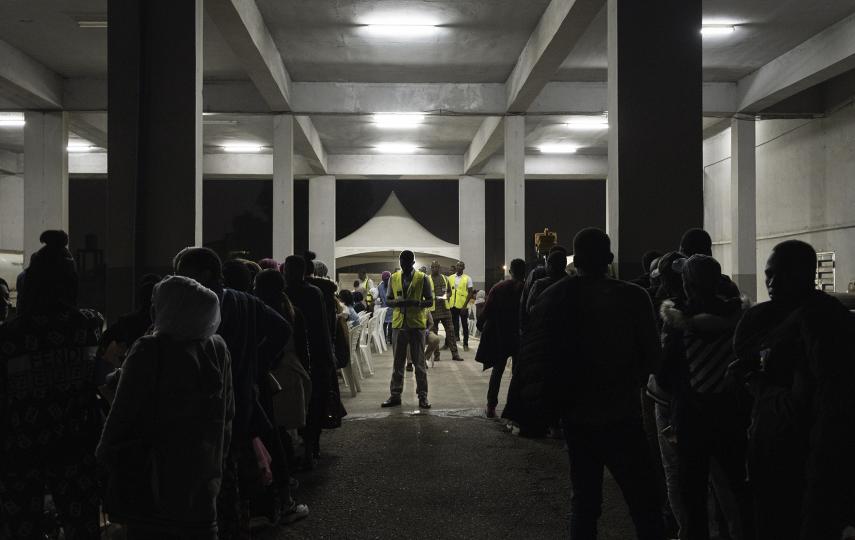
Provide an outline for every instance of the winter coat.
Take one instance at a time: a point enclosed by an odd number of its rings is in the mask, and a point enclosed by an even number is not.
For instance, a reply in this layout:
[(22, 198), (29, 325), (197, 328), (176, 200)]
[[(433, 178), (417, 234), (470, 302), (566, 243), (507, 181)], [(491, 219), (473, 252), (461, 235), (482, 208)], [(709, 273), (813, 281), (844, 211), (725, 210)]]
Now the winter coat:
[(484, 370), (492, 367), (496, 362), (516, 355), (519, 348), (519, 318), (520, 300), (524, 283), (518, 280), (509, 279), (496, 284), (490, 291), (484, 304), (483, 312), (477, 319), (478, 328), (482, 333), (478, 349), (476, 353), (476, 360), (484, 364)]
[(214, 333), (220, 324), (220, 307), (216, 294), (187, 278), (172, 276), (154, 288), (154, 334), (140, 338), (132, 348), (124, 364), (119, 386), (96, 453), (99, 460), (109, 471), (105, 507), (112, 520), (153, 531), (178, 535), (206, 534), (216, 530), (216, 501), (221, 485), (223, 461), (231, 439), (231, 425), (234, 414), (230, 355), (224, 339)]

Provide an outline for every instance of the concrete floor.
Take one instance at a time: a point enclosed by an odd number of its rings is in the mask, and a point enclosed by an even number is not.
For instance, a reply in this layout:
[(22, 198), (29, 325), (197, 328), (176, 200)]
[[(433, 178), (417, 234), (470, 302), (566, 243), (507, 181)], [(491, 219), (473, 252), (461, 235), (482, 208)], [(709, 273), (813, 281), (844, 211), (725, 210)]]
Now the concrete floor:
[[(434, 409), (418, 412), (412, 372), (406, 374), (403, 407), (383, 410), (378, 405), (387, 397), (392, 354), (374, 355), (375, 375), (362, 381), (364, 390), (354, 398), (342, 387), (343, 401), (349, 413), (341, 429), (325, 432), (321, 441), (322, 458), (316, 471), (298, 474), (301, 485), (295, 497), (310, 506), (310, 518), (285, 528), (261, 532), (260, 539), (467, 539), (496, 538), (555, 539), (567, 537), (570, 488), (566, 454), (561, 441), (524, 439), (508, 434), (501, 422), (484, 418), (483, 409), (489, 375), (474, 360), (475, 340), (463, 363), (451, 361), (448, 351), (429, 373), (430, 398)], [(600, 540), (626, 540), (634, 537), (623, 499), (613, 481), (607, 477)], [(500, 403), (504, 403), (508, 374), (504, 383)]]

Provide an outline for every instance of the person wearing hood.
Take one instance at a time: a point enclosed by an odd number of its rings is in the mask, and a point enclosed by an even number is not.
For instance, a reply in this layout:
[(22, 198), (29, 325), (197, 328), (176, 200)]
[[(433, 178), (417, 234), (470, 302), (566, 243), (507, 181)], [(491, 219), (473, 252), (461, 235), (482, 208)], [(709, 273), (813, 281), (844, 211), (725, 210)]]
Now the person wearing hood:
[(640, 286), (646, 290), (651, 288), (652, 285), (651, 280), (652, 262), (662, 256), (661, 252), (654, 250), (650, 250), (643, 254), (641, 262), (643, 273), (635, 279), (629, 280), (629, 282)]
[(177, 275), (189, 277), (215, 293), (219, 299), (221, 321), (216, 333), (226, 342), (231, 358), (231, 369), (235, 408), (231, 439), (218, 506), (219, 531), (222, 538), (236, 538), (248, 530), (248, 496), (241, 496), (239, 483), (248, 484), (239, 472), (238, 463), (253, 464), (260, 449), (253, 445), (253, 439), (270, 432), (273, 428), (258, 400), (259, 366), (260, 359), (274, 357), (284, 349), (292, 333), (291, 326), (277, 313), (252, 295), (224, 287), (221, 261), (215, 251), (202, 247), (189, 247), (178, 253), (173, 261)]
[(43, 529), (44, 497), (47, 492), (52, 495), (66, 538), (93, 540), (99, 538), (99, 497), (97, 492), (95, 450), (101, 429), (101, 407), (97, 398), (95, 353), (104, 321), (98, 312), (77, 307), (78, 277), (74, 260), (68, 248), (68, 235), (63, 231), (44, 231), (39, 238), (44, 245), (33, 254), (20, 286), (24, 293), (17, 317), (0, 325), (0, 476), (0, 538), (40, 539), (46, 537)]
[(766, 264), (765, 277), (770, 300), (756, 305), (747, 311), (737, 326), (734, 343), (737, 360), (731, 367), (730, 374), (745, 384), (753, 398), (747, 460), (754, 498), (757, 540), (839, 540), (845, 527), (852, 524), (855, 495), (855, 366), (852, 342), (853, 316), (838, 300), (815, 288), (817, 257), (814, 248), (803, 241), (789, 240), (774, 246)]
[(224, 459), (230, 442), (234, 403), (230, 355), (225, 342), (216, 332), (220, 324), (220, 307), (217, 295), (194, 280), (179, 276), (171, 276), (158, 283), (152, 292), (153, 333), (137, 340), (124, 363), (122, 377), (96, 453), (100, 462), (111, 471), (104, 505), (112, 520), (126, 525), (128, 538), (217, 539), (216, 501), (221, 487)]
[[(687, 257), (698, 254), (712, 257), (712, 240), (708, 232), (699, 228), (693, 228), (686, 231), (681, 238), (679, 251)], [(739, 289), (729, 276), (720, 273), (717, 289), (718, 295), (727, 298), (739, 297), (740, 293)]]

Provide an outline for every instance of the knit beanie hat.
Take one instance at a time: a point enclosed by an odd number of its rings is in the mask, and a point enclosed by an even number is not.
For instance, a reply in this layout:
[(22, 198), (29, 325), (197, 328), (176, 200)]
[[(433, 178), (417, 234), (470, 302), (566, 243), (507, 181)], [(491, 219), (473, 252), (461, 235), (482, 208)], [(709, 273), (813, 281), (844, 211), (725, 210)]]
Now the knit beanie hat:
[(30, 264), (26, 270), (23, 285), (23, 310), (41, 310), (48, 307), (59, 305), (76, 306), (78, 287), (78, 277), (74, 260), (68, 248), (69, 239), (67, 233), (61, 230), (46, 230), (40, 236), (40, 240), (44, 245), (35, 253), (31, 257)]

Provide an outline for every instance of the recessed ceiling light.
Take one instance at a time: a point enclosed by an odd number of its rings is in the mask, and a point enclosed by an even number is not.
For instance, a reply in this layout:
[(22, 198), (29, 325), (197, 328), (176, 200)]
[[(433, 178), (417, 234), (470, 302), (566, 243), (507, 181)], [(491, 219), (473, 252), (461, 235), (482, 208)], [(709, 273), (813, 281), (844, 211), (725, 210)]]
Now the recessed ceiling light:
[(700, 32), (704, 37), (714, 36), (723, 36), (731, 34), (735, 31), (735, 26), (730, 24), (706, 24), (702, 26)]
[(542, 153), (549, 154), (569, 154), (576, 153), (578, 147), (574, 145), (565, 143), (555, 143), (553, 144), (545, 144), (538, 146), (538, 150)]
[(96, 147), (88, 143), (80, 142), (74, 142), (67, 145), (67, 151), (71, 153), (82, 153), (89, 152), (93, 151)]
[(262, 151), (264, 147), (260, 145), (248, 144), (230, 144), (226, 145), (223, 145), (222, 148), (224, 152), (233, 153), (257, 153)]
[(378, 127), (385, 128), (414, 128), (421, 124), (425, 118), (423, 114), (413, 113), (379, 113), (373, 115), (373, 121)]
[(20, 127), (25, 125), (25, 118), (24, 113), (14, 112), (0, 112), (0, 127)]
[(394, 154), (410, 154), (415, 152), (418, 148), (416, 145), (407, 143), (380, 143), (375, 146), (375, 148), (378, 152)]

